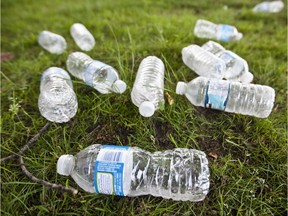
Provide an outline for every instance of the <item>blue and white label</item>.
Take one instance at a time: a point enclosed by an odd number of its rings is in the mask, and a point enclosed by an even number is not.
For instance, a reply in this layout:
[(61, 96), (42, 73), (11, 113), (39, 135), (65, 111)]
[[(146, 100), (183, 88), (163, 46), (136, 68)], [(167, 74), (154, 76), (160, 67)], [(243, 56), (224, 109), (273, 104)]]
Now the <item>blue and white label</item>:
[(230, 89), (230, 84), (228, 81), (222, 80), (215, 80), (211, 79), (208, 83), (206, 92), (204, 104), (206, 108), (208, 108), (220, 110), (225, 110)]
[(95, 164), (94, 175), (94, 185), (96, 193), (124, 196), (126, 195), (123, 188), (125, 161), (128, 154), (129, 147), (127, 146), (103, 145), (100, 150)]
[(234, 34), (234, 29), (235, 31), (234, 27), (229, 25), (224, 25), (220, 24), (217, 26), (219, 26), (217, 39), (221, 41), (227, 42), (231, 40), (231, 38)]

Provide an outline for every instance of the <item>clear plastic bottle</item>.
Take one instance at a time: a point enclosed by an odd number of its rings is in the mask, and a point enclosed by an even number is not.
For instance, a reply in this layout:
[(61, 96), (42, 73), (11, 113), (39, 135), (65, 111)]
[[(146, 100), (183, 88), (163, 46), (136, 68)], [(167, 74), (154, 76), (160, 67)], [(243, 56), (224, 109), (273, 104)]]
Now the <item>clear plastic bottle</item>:
[(239, 33), (236, 27), (230, 25), (222, 24), (215, 24), (209, 21), (200, 19), (196, 22), (196, 24), (194, 28), (194, 34), (199, 37), (202, 38), (216, 39), (222, 41), (226, 42), (230, 41), (239, 40), (243, 37), (242, 33)]
[(204, 152), (192, 149), (177, 148), (172, 150), (160, 151), (152, 153), (136, 147), (106, 145), (94, 144), (79, 152), (76, 156), (70, 155), (63, 155), (58, 159), (57, 166), (57, 172), (62, 175), (71, 176), (78, 185), (87, 192), (134, 197), (142, 195), (149, 195), (158, 196), (169, 199), (187, 201), (200, 201), (204, 199), (208, 192), (210, 184), (209, 181), (209, 172), (208, 161)]
[(273, 13), (277, 13), (281, 11), (284, 7), (284, 3), (282, 1), (278, 1), (278, 0), (276, 1), (265, 1), (256, 5), (253, 9), (253, 12), (262, 12)]
[(107, 94), (113, 92), (122, 94), (126, 89), (126, 83), (119, 79), (119, 76), (116, 70), (112, 67), (106, 64), (99, 61), (93, 59), (84, 53), (80, 52), (74, 52), (69, 55), (66, 63), (68, 71), (74, 76), (84, 81), (88, 85), (94, 88), (103, 94)]
[(213, 54), (217, 54), (226, 50), (222, 45), (218, 43), (211, 40), (207, 41), (209, 42), (204, 43), (201, 47), (203, 49)]
[(95, 40), (93, 36), (83, 24), (79, 23), (76, 23), (71, 26), (70, 31), (72, 37), (79, 48), (85, 51), (90, 51), (95, 45)]
[(38, 101), (38, 105), (41, 115), (50, 121), (59, 123), (68, 122), (71, 118), (75, 116), (78, 106), (76, 95), (73, 89), (72, 83), (69, 75), (66, 71), (60, 68), (56, 67), (50, 67), (42, 74), (40, 86), (40, 93)]
[(193, 105), (225, 111), (233, 113), (238, 113), (246, 115), (249, 115), (261, 118), (265, 118), (269, 116), (272, 110), (274, 104), (275, 94), (274, 89), (268, 86), (251, 84), (244, 84), (237, 82), (230, 82), (226, 80), (211, 79), (204, 77), (197, 77), (188, 83), (178, 82), (176, 89), (176, 93), (181, 95), (185, 95), (187, 98)]
[(38, 42), (40, 46), (51, 53), (56, 54), (60, 54), (64, 52), (67, 46), (67, 44), (65, 40), (62, 36), (49, 31), (47, 31), (45, 30), (40, 33), (38, 37)]
[(197, 73), (198, 75), (206, 77), (210, 77), (222, 79), (226, 70), (226, 66), (225, 62), (218, 57), (195, 44), (192, 44), (182, 49), (182, 59), (185, 64), (191, 69)]
[(158, 58), (154, 56), (148, 56), (142, 60), (139, 66), (134, 84), (132, 89), (131, 96), (132, 101), (139, 109), (140, 114), (145, 117), (151, 117), (157, 109), (161, 108), (162, 105), (164, 105), (164, 77), (165, 67), (162, 61)]
[[(247, 64), (246, 60), (245, 60), (233, 52), (228, 50), (227, 50), (219, 44), (213, 41), (209, 41), (201, 46), (203, 49), (214, 54), (225, 62), (226, 68), (223, 78), (224, 78), (231, 81), (239, 81), (243, 83), (251, 83), (253, 80), (253, 74), (249, 72), (248, 64)], [(210, 76), (205, 76), (208, 77)]]

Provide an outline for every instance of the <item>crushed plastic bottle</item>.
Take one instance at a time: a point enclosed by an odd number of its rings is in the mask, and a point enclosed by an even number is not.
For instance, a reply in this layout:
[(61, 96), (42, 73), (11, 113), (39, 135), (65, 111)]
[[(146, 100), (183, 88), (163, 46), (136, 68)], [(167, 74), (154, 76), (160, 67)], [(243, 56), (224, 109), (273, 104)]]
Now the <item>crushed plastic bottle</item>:
[(60, 68), (56, 67), (51, 67), (44, 71), (41, 77), (40, 89), (40, 93), (38, 101), (38, 105), (41, 115), (50, 121), (60, 123), (67, 122), (74, 117), (77, 111), (78, 104), (75, 92), (73, 90), (71, 79), (68, 73), (64, 70)]
[(79, 23), (76, 23), (71, 26), (70, 31), (72, 37), (79, 48), (85, 51), (90, 51), (95, 45), (95, 40), (93, 36), (83, 24)]
[(40, 33), (38, 37), (38, 42), (40, 46), (51, 53), (56, 54), (60, 54), (64, 52), (67, 46), (67, 44), (65, 40), (62, 36), (49, 31), (47, 31), (45, 30)]
[(268, 86), (251, 84), (244, 84), (237, 82), (230, 82), (226, 80), (211, 79), (204, 77), (197, 77), (188, 83), (178, 82), (176, 89), (176, 94), (185, 95), (190, 102), (194, 105), (233, 113), (239, 113), (245, 115), (249, 115), (261, 118), (265, 118), (269, 116), (272, 110), (274, 104), (275, 94), (274, 89)]
[(199, 37), (202, 38), (216, 39), (225, 42), (231, 41), (235, 41), (240, 40), (243, 36), (241, 32), (240, 34), (236, 28), (236, 27), (230, 25), (222, 24), (215, 24), (209, 21), (200, 19), (196, 23), (195, 27), (194, 28), (194, 34)]
[[(230, 81), (239, 81), (243, 83), (250, 83), (252, 82), (254, 77), (252, 73), (249, 70), (247, 62), (242, 58), (233, 52), (229, 50), (227, 50), (219, 44), (213, 41), (208, 41), (208, 42), (202, 45), (202, 48), (207, 51), (212, 52), (210, 53), (214, 54), (225, 62), (226, 68), (223, 78), (224, 78)], [(211, 76), (206, 76), (209, 77), (213, 77)]]
[(164, 77), (165, 67), (162, 61), (158, 58), (154, 56), (148, 56), (142, 60), (138, 69), (135, 81), (132, 89), (131, 96), (132, 101), (139, 109), (140, 114), (145, 117), (151, 117), (157, 109), (161, 108), (162, 104), (164, 107)]
[(260, 12), (273, 13), (277, 13), (281, 11), (284, 7), (284, 3), (281, 1), (265, 1), (263, 2), (258, 4), (253, 8), (253, 12)]
[(177, 148), (172, 150), (160, 151), (152, 153), (136, 147), (94, 144), (79, 152), (76, 156), (70, 155), (63, 155), (58, 159), (57, 166), (57, 172), (62, 175), (71, 176), (80, 187), (87, 192), (132, 197), (143, 195), (151, 195), (175, 200), (188, 201), (202, 201), (207, 194), (210, 186), (208, 161), (204, 152), (198, 150), (192, 149)]
[(113, 92), (122, 94), (126, 89), (126, 83), (119, 79), (119, 76), (116, 70), (112, 67), (102, 62), (93, 59), (84, 53), (80, 52), (74, 52), (69, 55), (66, 63), (68, 71), (74, 76), (84, 81), (88, 85), (94, 88), (98, 91), (103, 94), (107, 94)]
[(212, 53), (207, 51), (204, 49), (195, 44), (192, 44), (182, 49), (182, 59), (185, 64), (191, 69), (197, 73), (198, 75), (206, 77), (211, 77), (215, 78), (222, 79), (226, 70), (226, 65), (224, 61)]

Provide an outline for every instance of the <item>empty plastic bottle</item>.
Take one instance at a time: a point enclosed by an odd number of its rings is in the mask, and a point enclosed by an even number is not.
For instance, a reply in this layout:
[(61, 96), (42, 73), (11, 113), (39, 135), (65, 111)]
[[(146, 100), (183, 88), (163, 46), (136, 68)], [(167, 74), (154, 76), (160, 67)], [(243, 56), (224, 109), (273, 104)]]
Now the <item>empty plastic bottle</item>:
[(38, 38), (38, 42), (40, 46), (51, 53), (56, 54), (60, 54), (64, 52), (67, 46), (67, 44), (64, 38), (60, 35), (53, 33), (49, 31), (43, 31), (39, 34)]
[(225, 111), (233, 113), (238, 113), (246, 115), (249, 115), (261, 118), (265, 118), (269, 116), (272, 110), (274, 103), (275, 93), (274, 89), (268, 86), (251, 84), (244, 84), (237, 82), (231, 82), (224, 80), (211, 79), (204, 77), (197, 77), (188, 83), (178, 82), (176, 89), (176, 93), (181, 95), (185, 95), (187, 98), (193, 105)]
[(78, 185), (87, 192), (112, 195), (127, 196), (133, 197), (143, 195), (149, 195), (158, 196), (169, 199), (187, 201), (200, 201), (204, 199), (208, 192), (210, 184), (209, 181), (209, 172), (208, 161), (204, 152), (192, 149), (177, 148), (172, 150), (160, 151), (152, 153), (136, 147), (106, 145), (94, 144), (79, 152), (76, 156), (70, 155), (63, 155), (58, 159), (57, 166), (57, 172), (62, 175), (71, 176)]
[[(225, 62), (226, 68), (225, 72), (224, 73), (224, 78), (231, 81), (239, 81), (243, 83), (251, 83), (253, 80), (253, 74), (249, 72), (247, 61), (242, 58), (233, 52), (227, 50), (219, 44), (213, 41), (209, 41), (201, 46), (203, 49), (210, 52), (214, 54)], [(210, 77), (212, 76), (208, 76), (206, 77)]]
[(100, 61), (94, 60), (84, 53), (80, 52), (74, 52), (69, 55), (66, 63), (68, 71), (74, 76), (84, 81), (88, 85), (94, 88), (103, 94), (107, 94), (113, 92), (122, 94), (126, 89), (126, 83), (119, 79), (119, 76), (116, 70), (112, 67)]
[(199, 45), (192, 44), (182, 49), (182, 59), (185, 64), (191, 69), (197, 73), (198, 75), (206, 77), (211, 77), (215, 78), (222, 79), (226, 70), (226, 65), (224, 61), (212, 53), (207, 51), (204, 49), (198, 46)]
[(93, 36), (82, 23), (76, 23), (72, 25), (70, 29), (71, 36), (72, 36), (75, 42), (79, 48), (85, 51), (90, 51), (95, 45), (95, 40)]
[(162, 61), (158, 58), (154, 56), (149, 56), (144, 58), (140, 64), (137, 73), (135, 81), (132, 89), (131, 96), (132, 101), (139, 109), (140, 114), (145, 117), (151, 117), (157, 109), (161, 108), (162, 105), (164, 105), (164, 77), (165, 67)]
[(258, 4), (253, 8), (253, 12), (260, 12), (273, 13), (277, 13), (281, 11), (284, 7), (284, 3), (281, 1), (274, 1), (268, 2), (270, 1), (265, 1), (263, 2)]
[(56, 67), (50, 67), (42, 74), (40, 86), (40, 93), (38, 101), (39, 110), (42, 116), (50, 121), (60, 123), (67, 122), (73, 117), (74, 117), (77, 111), (78, 105), (77, 99), (75, 94), (69, 74), (64, 70), (60, 68)]
[(205, 43), (200, 47), (207, 51), (213, 53), (211, 54), (216, 54), (218, 53), (226, 50), (222, 45), (216, 42), (209, 40), (209, 41)]
[(226, 42), (236, 40), (240, 40), (243, 36), (241, 32), (240, 34), (236, 28), (236, 27), (230, 25), (222, 24), (215, 24), (209, 21), (199, 19), (196, 23), (195, 27), (194, 28), (194, 34), (199, 37), (202, 38), (216, 39), (222, 41)]

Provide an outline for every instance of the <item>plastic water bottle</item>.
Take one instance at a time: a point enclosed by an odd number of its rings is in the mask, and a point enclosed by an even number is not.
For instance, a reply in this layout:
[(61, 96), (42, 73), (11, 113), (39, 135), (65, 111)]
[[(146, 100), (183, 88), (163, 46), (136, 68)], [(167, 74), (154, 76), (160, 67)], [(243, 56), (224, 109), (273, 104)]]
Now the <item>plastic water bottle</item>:
[(165, 104), (164, 97), (164, 77), (165, 67), (162, 61), (158, 58), (154, 56), (149, 56), (144, 58), (140, 64), (137, 73), (135, 81), (132, 89), (131, 96), (132, 101), (139, 109), (140, 114), (145, 117), (149, 117), (153, 115), (155, 111)]
[(60, 35), (53, 33), (49, 31), (43, 31), (39, 34), (38, 38), (38, 42), (40, 46), (51, 53), (56, 54), (60, 54), (64, 52), (67, 46), (65, 39)]
[(226, 65), (224, 61), (212, 53), (207, 51), (204, 49), (198, 46), (199, 45), (192, 44), (182, 49), (182, 59), (185, 64), (186, 65), (191, 69), (197, 73), (198, 75), (206, 77), (211, 77), (215, 78), (222, 79), (226, 70)]
[(69, 75), (66, 71), (60, 68), (56, 67), (50, 67), (42, 74), (40, 86), (40, 95), (38, 101), (39, 110), (41, 114), (45, 118), (50, 121), (59, 123), (68, 122), (71, 118), (75, 116), (78, 106), (76, 95), (73, 89), (72, 83)]
[(85, 51), (90, 51), (95, 45), (95, 40), (93, 36), (83, 24), (79, 23), (76, 23), (71, 26), (70, 31), (72, 37), (79, 48)]
[(274, 1), (268, 2), (270, 1), (265, 1), (263, 2), (258, 4), (253, 8), (253, 12), (262, 12), (273, 13), (277, 13), (281, 11), (284, 7), (284, 3), (281, 1)]
[(103, 94), (107, 94), (113, 92), (122, 94), (126, 89), (126, 83), (119, 79), (119, 76), (116, 70), (112, 67), (100, 61), (94, 60), (84, 53), (80, 52), (74, 52), (69, 55), (66, 63), (68, 71), (74, 76), (84, 81), (88, 85), (94, 88), (98, 91)]
[[(202, 48), (214, 54), (225, 62), (226, 68), (223, 79), (224, 78), (231, 81), (239, 81), (243, 83), (251, 83), (253, 80), (253, 74), (249, 72), (248, 64), (247, 64), (246, 60), (245, 60), (233, 52), (227, 50), (219, 44), (213, 41), (208, 41), (208, 42), (202, 45)], [(206, 77), (210, 77), (212, 76), (208, 76)]]
[(214, 38), (218, 40), (226, 42), (230, 41), (239, 40), (243, 37), (242, 33), (239, 33), (236, 27), (230, 25), (222, 24), (215, 24), (209, 21), (200, 19), (196, 23), (195, 27), (194, 28), (194, 34), (199, 37), (202, 38), (207, 38), (212, 39)]
[(208, 161), (204, 152), (192, 149), (177, 148), (172, 150), (160, 151), (152, 153), (136, 147), (106, 145), (94, 144), (79, 152), (76, 156), (70, 155), (63, 155), (58, 159), (57, 166), (57, 172), (62, 175), (71, 176), (80, 187), (87, 192), (103, 194), (136, 197), (134, 196), (149, 195), (158, 196), (169, 199), (187, 201), (200, 201), (204, 199), (208, 192), (209, 188), (209, 172)]
[(205, 43), (200, 47), (203, 49), (213, 54), (217, 54), (226, 50), (222, 45), (216, 42), (209, 40), (209, 41)]
[(249, 115), (261, 118), (265, 118), (268, 117), (272, 110), (274, 103), (275, 93), (274, 89), (268, 86), (251, 84), (244, 84), (237, 82), (230, 82), (226, 80), (211, 79), (204, 77), (197, 77), (188, 83), (178, 82), (176, 89), (176, 93), (181, 95), (185, 95), (187, 98), (193, 105), (225, 111), (233, 113), (238, 113), (246, 115)]

